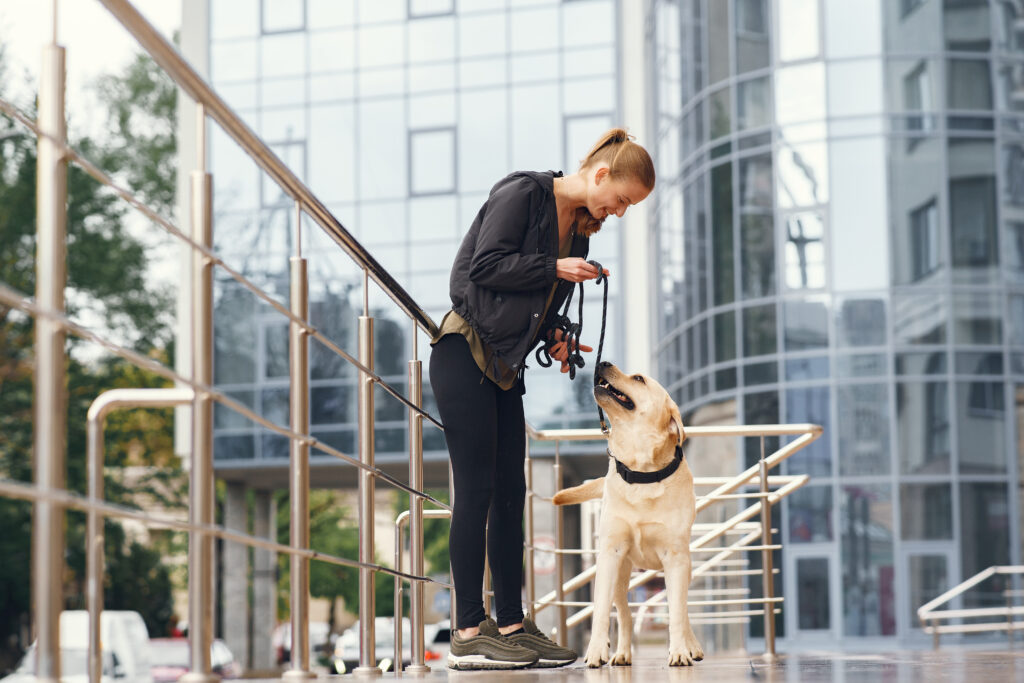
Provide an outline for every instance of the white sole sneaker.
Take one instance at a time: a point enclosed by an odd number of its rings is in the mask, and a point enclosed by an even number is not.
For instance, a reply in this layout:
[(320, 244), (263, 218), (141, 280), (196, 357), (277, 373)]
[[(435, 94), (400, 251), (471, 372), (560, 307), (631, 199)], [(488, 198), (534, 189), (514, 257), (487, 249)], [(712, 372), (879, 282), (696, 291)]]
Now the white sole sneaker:
[(478, 654), (457, 656), (449, 653), (447, 662), (449, 668), (460, 670), (518, 669), (530, 667), (532, 662), (523, 662), (505, 661), (487, 658), (485, 655)]

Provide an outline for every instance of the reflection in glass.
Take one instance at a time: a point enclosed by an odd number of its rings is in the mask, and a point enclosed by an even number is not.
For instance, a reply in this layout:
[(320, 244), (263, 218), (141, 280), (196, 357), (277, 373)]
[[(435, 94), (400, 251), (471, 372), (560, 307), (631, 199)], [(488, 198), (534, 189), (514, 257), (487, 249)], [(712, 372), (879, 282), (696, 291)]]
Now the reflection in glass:
[(885, 344), (886, 336), (886, 326), (885, 305), (883, 301), (876, 299), (849, 299), (841, 302), (837, 308), (837, 335), (839, 347), (870, 346)]
[(262, 0), (261, 27), (264, 34), (270, 33), (302, 30), (305, 26), (306, 0)]
[(798, 626), (800, 630), (827, 630), (831, 627), (830, 616), (829, 559), (824, 557), (819, 558), (798, 558), (796, 564), (798, 595)]
[(776, 157), (778, 172), (778, 203), (780, 207), (794, 207), (815, 206), (828, 201), (828, 159), (825, 144), (805, 144), (788, 146), (780, 150)]
[(263, 326), (264, 338), (264, 378), (276, 378), (289, 377), (289, 328), (287, 323), (282, 323)]
[(819, 54), (819, 39), (818, 0), (778, 0), (778, 52), (780, 61), (784, 62), (812, 58)]
[(967, 282), (985, 281), (994, 277), (988, 268), (998, 263), (998, 241), (996, 224), (994, 160), (994, 153), (991, 141), (977, 140), (951, 139), (949, 146), (950, 179), (949, 183), (950, 201), (951, 244), (954, 267), (961, 271), (961, 279)]
[(946, 555), (915, 554), (909, 555), (907, 568), (910, 593), (907, 604), (909, 613), (907, 617), (910, 623), (916, 626), (920, 623), (917, 614), (917, 609), (940, 595), (948, 589), (950, 585)]
[(736, 88), (737, 98), (737, 114), (736, 129), (741, 131), (766, 126), (771, 123), (771, 105), (769, 83), (769, 78), (766, 76), (761, 78), (745, 81), (738, 84)]
[(900, 484), (901, 536), (904, 540), (938, 540), (954, 538), (952, 492), (951, 485), (947, 483), (929, 484), (912, 484)]
[(735, 367), (715, 371), (715, 386), (716, 390), (721, 391), (733, 389), (737, 386), (737, 371)]
[(774, 303), (760, 306), (754, 306), (743, 309), (743, 352), (746, 357), (757, 356), (776, 352), (777, 348), (776, 312)]
[(895, 342), (899, 344), (939, 344), (946, 340), (946, 328), (950, 313), (949, 299), (943, 294), (911, 294), (895, 293), (892, 298), (893, 322), (893, 333)]
[(947, 63), (947, 105), (949, 109), (966, 110), (992, 110), (992, 96), (989, 60), (975, 60), (949, 59)]
[(1007, 458), (1005, 434), (1004, 382), (972, 381), (968, 382), (957, 382), (955, 388), (955, 399), (957, 414), (959, 471), (963, 474), (1001, 474), (1007, 471)]
[(843, 354), (836, 357), (836, 375), (840, 378), (873, 377), (888, 374), (887, 355), (879, 353), (869, 353), (867, 354)]
[(843, 486), (841, 493), (840, 527), (841, 531), (841, 565), (843, 576), (843, 633), (847, 636), (895, 635), (896, 623), (894, 610), (895, 576), (893, 544), (892, 493), (888, 485)]
[(782, 125), (811, 121), (819, 121), (825, 118), (826, 112), (825, 99), (826, 95), (825, 80), (825, 68), (822, 62), (811, 63), (776, 69), (775, 74), (776, 91), (774, 97), (777, 124)]
[(261, 407), (260, 414), (266, 419), (280, 426), (289, 425), (289, 390), (287, 386), (282, 387), (266, 387), (260, 392), (261, 402)]
[(824, 379), (829, 377), (829, 362), (827, 357), (814, 357), (810, 358), (786, 359), (786, 379), (789, 381), (797, 381), (819, 379)]
[(951, 51), (970, 51), (987, 52), (991, 46), (991, 33), (989, 4), (988, 0), (944, 0), (943, 7), (944, 35), (947, 49)]
[(736, 313), (732, 310), (714, 315), (715, 352), (715, 362), (721, 362), (736, 359)]
[(956, 292), (953, 297), (953, 342), (959, 344), (999, 344), (1002, 340), (1002, 323), (1001, 298), (995, 294), (984, 292)]
[[(234, 409), (217, 401), (214, 405), (214, 429), (245, 429), (253, 425), (251, 420)], [(225, 395), (251, 409), (254, 408), (255, 393), (251, 391), (223, 391)]]
[(962, 375), (1003, 375), (1003, 357), (1001, 352), (957, 352), (955, 356), (955, 373)]
[(898, 454), (901, 474), (925, 474), (946, 473), (950, 472), (950, 455), (951, 431), (948, 398), (948, 384), (944, 382), (929, 382), (925, 383), (896, 383), (897, 438)]
[(725, 163), (712, 169), (711, 174), (712, 228), (712, 253), (714, 272), (714, 304), (718, 305), (732, 302), (735, 298), (733, 255), (733, 200), (731, 164)]
[(946, 352), (942, 351), (910, 353), (900, 353), (896, 355), (896, 374), (901, 375), (926, 375), (943, 374), (947, 372)]
[(289, 439), (282, 435), (274, 433), (263, 433), (260, 439), (261, 450), (260, 459), (282, 459), (287, 460), (290, 454)]
[(316, 425), (352, 422), (356, 420), (355, 412), (357, 408), (352, 386), (347, 385), (319, 387), (312, 387), (310, 401), (311, 423)]
[(214, 459), (218, 461), (252, 459), (255, 457), (255, 440), (253, 435), (249, 434), (241, 435), (219, 435), (214, 438)]
[(829, 339), (827, 310), (824, 302), (816, 301), (794, 301), (788, 300), (783, 303), (784, 315), (784, 330), (785, 350), (790, 351), (796, 351), (821, 348), (827, 348)]
[(775, 289), (775, 258), (771, 192), (772, 175), (770, 155), (762, 155), (740, 160), (740, 173), (741, 249), (742, 266), (741, 273), (744, 298), (755, 298), (773, 294)]
[(769, 362), (749, 364), (743, 367), (743, 377), (745, 386), (752, 386), (762, 384), (772, 384), (778, 382), (778, 365), (776, 361), (769, 361)]
[(769, 66), (770, 61), (769, 48), (769, 21), (767, 0), (736, 0), (735, 7), (737, 73), (740, 74)]
[[(981, 483), (972, 482), (960, 484), (960, 524), (961, 576), (969, 577), (991, 566), (1010, 564), (1010, 542), (1009, 533), (1011, 526), (1010, 515), (1016, 513), (1010, 508), (1007, 486), (1005, 482)], [(994, 577), (963, 595), (964, 608), (984, 606), (1006, 606), (1005, 597), (1002, 591), (1007, 585)]]
[[(776, 390), (756, 393), (749, 393), (744, 396), (744, 424), (750, 425), (765, 424), (778, 424), (779, 418), (779, 396)], [(761, 438), (744, 438), (744, 442), (746, 467), (750, 467), (757, 463), (761, 457)], [(765, 437), (764, 442), (764, 454), (766, 458), (779, 447), (779, 437)]]
[[(808, 423), (822, 425), (825, 434), (831, 434), (830, 392), (827, 386), (803, 388), (786, 388), (786, 421), (793, 424)], [(830, 437), (823, 436), (792, 455), (785, 462), (787, 474), (808, 474), (812, 477), (827, 477), (832, 475)], [(827, 538), (813, 538), (803, 539), (808, 541), (827, 540), (831, 539), (831, 520), (825, 522), (825, 531)], [(812, 491), (831, 490), (818, 487), (806, 487)], [(831, 495), (828, 495), (828, 512), (831, 513)], [(793, 508), (791, 503), (790, 511), (792, 515)], [(807, 489), (801, 489), (796, 495)]]
[(824, 221), (821, 213), (815, 212), (794, 213), (785, 218), (785, 267), (786, 286), (790, 289), (819, 289), (825, 286), (826, 259), (823, 239), (824, 233)]
[(711, 94), (709, 98), (710, 107), (709, 111), (710, 131), (710, 138), (713, 140), (728, 135), (731, 131), (730, 114), (730, 91), (729, 87), (725, 87)]
[(889, 416), (888, 387), (884, 384), (845, 384), (838, 387), (837, 391), (839, 458), (841, 474), (845, 476), (885, 475), (891, 472), (889, 438), (890, 421)]
[[(931, 81), (927, 70), (928, 62), (922, 60), (909, 73), (904, 76), (902, 80), (904, 109), (909, 112), (929, 112), (934, 111), (934, 98)], [(934, 117), (926, 115), (919, 115), (906, 117), (906, 129), (913, 132), (927, 133), (934, 129)], [(908, 148), (912, 149), (916, 141), (908, 141)]]
[[(713, 85), (728, 78), (731, 74), (730, 48), (731, 34), (729, 19), (729, 3), (717, 2), (707, 3), (707, 51), (708, 85)], [(697, 7), (704, 3), (694, 2), (694, 12), (698, 12)], [(695, 21), (700, 21), (695, 16)]]

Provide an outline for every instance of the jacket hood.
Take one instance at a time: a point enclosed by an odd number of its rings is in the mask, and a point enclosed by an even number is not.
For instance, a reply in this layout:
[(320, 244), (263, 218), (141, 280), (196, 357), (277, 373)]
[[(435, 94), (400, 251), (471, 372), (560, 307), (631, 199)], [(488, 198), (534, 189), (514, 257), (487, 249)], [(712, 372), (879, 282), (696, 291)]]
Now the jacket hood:
[(501, 179), (491, 188), (490, 193), (492, 195), (500, 188), (520, 178), (529, 178), (545, 191), (550, 192), (553, 188), (553, 179), (556, 177), (562, 177), (563, 173), (560, 171), (549, 171), (540, 172), (532, 171), (520, 171), (514, 172)]

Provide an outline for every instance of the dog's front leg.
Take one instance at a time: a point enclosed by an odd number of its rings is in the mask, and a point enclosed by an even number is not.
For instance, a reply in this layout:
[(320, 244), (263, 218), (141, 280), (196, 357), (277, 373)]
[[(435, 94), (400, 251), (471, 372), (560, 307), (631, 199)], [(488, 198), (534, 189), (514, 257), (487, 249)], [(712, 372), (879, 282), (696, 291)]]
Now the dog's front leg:
[(687, 548), (677, 551), (667, 551), (662, 558), (668, 595), (670, 626), (669, 658), (668, 662), (670, 666), (688, 666), (703, 659), (703, 651), (692, 630), (688, 614), (688, 589), (691, 578), (691, 559)]
[(631, 639), (633, 624), (630, 610), (628, 604), (628, 588), (633, 566), (631, 561), (624, 558), (620, 565), (615, 584), (614, 601), (618, 619), (618, 633), (616, 650), (610, 661), (612, 666), (631, 666)]
[(615, 586), (621, 564), (626, 561), (627, 535), (611, 533), (602, 540), (601, 549), (598, 556), (594, 595), (594, 606), (591, 639), (584, 659), (588, 667), (598, 668), (609, 661), (609, 626), (610, 612)]

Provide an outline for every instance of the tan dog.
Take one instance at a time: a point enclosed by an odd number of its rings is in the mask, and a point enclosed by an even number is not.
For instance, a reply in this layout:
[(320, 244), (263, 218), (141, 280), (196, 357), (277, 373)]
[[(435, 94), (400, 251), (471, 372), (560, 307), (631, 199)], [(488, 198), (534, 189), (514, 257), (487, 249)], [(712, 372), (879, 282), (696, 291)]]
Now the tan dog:
[[(678, 408), (661, 385), (647, 375), (626, 375), (610, 363), (601, 363), (596, 370), (595, 400), (607, 414), (611, 427), (607, 443), (612, 457), (606, 477), (555, 493), (554, 504), (572, 504), (603, 496), (600, 525), (591, 640), (584, 658), (588, 667), (598, 667), (609, 661), (614, 665), (630, 665), (632, 620), (626, 597), (632, 567), (664, 570), (670, 618), (669, 666), (690, 665), (703, 658), (703, 651), (691, 628), (687, 609), (688, 589), (691, 579), (690, 536), (695, 514), (694, 480), (685, 460), (679, 460), (685, 433)], [(609, 656), (609, 618), (613, 601), (619, 618), (618, 641), (614, 656)]]

